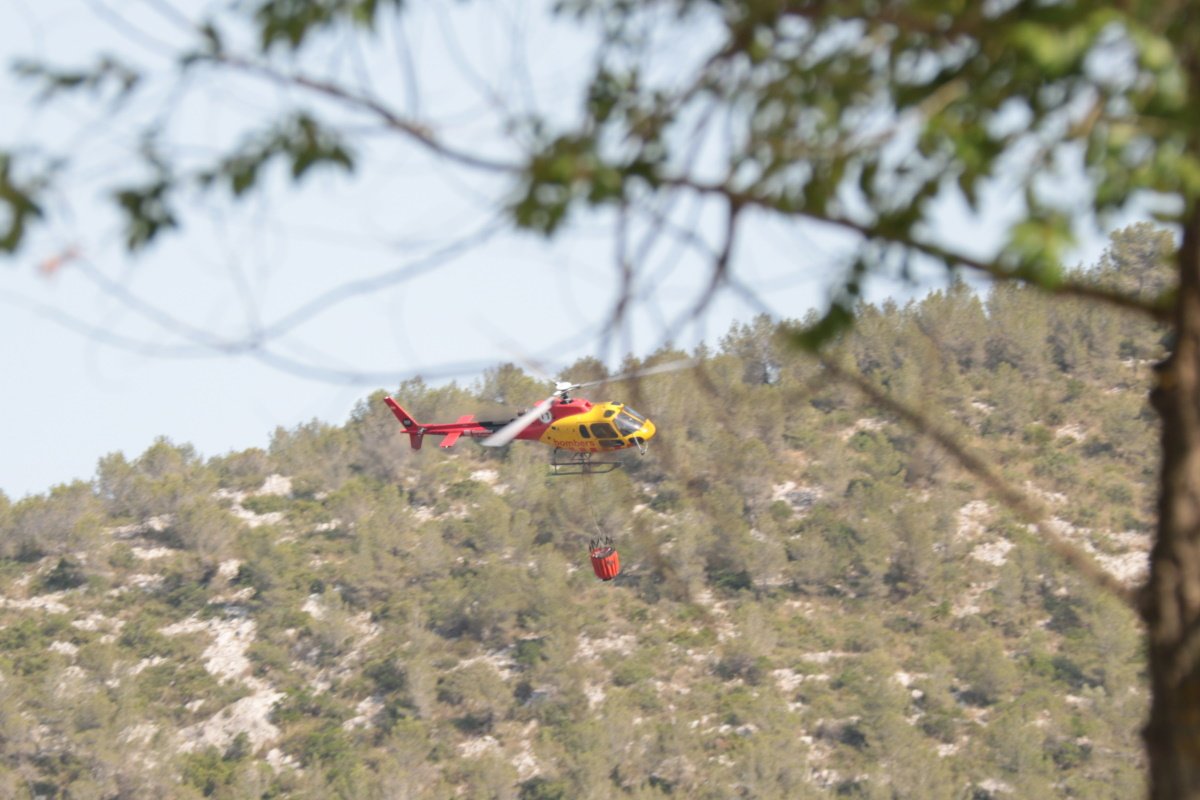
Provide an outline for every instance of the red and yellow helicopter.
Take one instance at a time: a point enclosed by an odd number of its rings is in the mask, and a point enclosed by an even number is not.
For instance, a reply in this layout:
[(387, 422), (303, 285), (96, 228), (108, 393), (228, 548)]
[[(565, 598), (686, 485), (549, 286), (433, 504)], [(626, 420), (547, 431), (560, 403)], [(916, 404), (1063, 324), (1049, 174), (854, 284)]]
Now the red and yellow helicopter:
[(413, 449), (420, 449), (425, 435), (443, 436), (440, 448), (450, 448), (463, 436), (480, 439), (483, 446), (498, 447), (519, 439), (537, 441), (554, 447), (551, 465), (554, 475), (607, 473), (621, 465), (620, 461), (596, 456), (636, 447), (643, 455), (656, 431), (654, 423), (627, 405), (617, 402), (593, 403), (585, 399), (570, 397), (575, 390), (605, 383), (644, 377), (696, 366), (695, 359), (665, 363), (606, 379), (579, 383), (558, 381), (552, 394), (532, 408), (507, 421), (493, 422), (476, 420), (473, 415), (466, 415), (451, 423), (422, 424), (418, 422), (389, 395), (385, 401), (408, 434)]

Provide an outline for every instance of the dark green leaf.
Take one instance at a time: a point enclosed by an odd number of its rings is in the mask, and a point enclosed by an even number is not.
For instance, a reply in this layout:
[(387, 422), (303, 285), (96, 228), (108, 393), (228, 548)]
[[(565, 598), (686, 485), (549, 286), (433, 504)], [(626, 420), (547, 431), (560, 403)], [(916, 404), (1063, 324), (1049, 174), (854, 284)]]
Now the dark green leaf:
[(814, 352), (853, 326), (854, 322), (854, 313), (840, 302), (835, 302), (818, 321), (802, 329), (793, 331), (790, 335), (791, 342), (802, 350)]
[(22, 244), (29, 222), (42, 216), (42, 210), (36, 199), (36, 189), (34, 185), (20, 182), (13, 176), (13, 163), (10, 154), (0, 152), (0, 220), (6, 220), (6, 226), (0, 234), (0, 252), (14, 253)]

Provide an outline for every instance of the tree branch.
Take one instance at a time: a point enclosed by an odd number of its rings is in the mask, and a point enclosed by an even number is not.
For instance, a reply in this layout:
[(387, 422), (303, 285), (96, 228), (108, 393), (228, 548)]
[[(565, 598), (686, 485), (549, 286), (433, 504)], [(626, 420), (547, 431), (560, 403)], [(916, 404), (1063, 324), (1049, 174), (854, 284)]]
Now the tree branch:
[(737, 190), (724, 183), (705, 183), (685, 177), (667, 177), (660, 180), (666, 186), (694, 191), (701, 194), (721, 197), (742, 206), (758, 208), (778, 214), (823, 223), (859, 234), (866, 239), (901, 246), (941, 261), (949, 267), (964, 267), (985, 275), (996, 281), (1027, 284), (1050, 294), (1097, 302), (1147, 317), (1156, 322), (1165, 323), (1170, 321), (1170, 306), (1160, 303), (1147, 303), (1134, 297), (1091, 284), (1068, 280), (1052, 287), (1041, 285), (996, 262), (980, 260), (931, 244), (918, 241), (913, 237), (881, 232), (873, 226), (829, 214), (816, 214), (804, 211), (784, 212), (770, 199), (751, 192)]
[(482, 157), (451, 147), (442, 141), (425, 125), (403, 117), (377, 99), (354, 93), (342, 86), (323, 80), (299, 74), (286, 74), (265, 64), (230, 54), (218, 53), (204, 56), (211, 62), (234, 68), (281, 85), (303, 88), (352, 108), (375, 116), (389, 128), (404, 135), (434, 154), (465, 166), (490, 172), (515, 175), (519, 174), (520, 164)]

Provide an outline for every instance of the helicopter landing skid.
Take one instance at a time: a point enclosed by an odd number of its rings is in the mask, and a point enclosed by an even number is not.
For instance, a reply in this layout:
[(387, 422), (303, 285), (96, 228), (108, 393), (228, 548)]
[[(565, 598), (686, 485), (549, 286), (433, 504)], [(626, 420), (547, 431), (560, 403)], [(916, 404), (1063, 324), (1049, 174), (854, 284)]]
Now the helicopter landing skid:
[(561, 449), (555, 448), (551, 464), (553, 476), (603, 474), (613, 471), (621, 466), (621, 461), (605, 460), (594, 460), (594, 453), (581, 453), (573, 452), (564, 460), (560, 460)]

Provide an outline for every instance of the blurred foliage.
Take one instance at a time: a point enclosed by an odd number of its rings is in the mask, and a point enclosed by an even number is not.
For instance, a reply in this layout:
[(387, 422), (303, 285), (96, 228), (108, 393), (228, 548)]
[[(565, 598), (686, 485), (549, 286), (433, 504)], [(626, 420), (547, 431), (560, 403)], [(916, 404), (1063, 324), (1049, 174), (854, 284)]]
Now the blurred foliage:
[[(1029, 0), (985, 4), (862, 0), (800, 8), (783, 3), (676, 0), (565, 0), (550, 6), (558, 22), (581, 29), (594, 45), (593, 67), (575, 96), (576, 113), (489, 103), (497, 114), (494, 129), (507, 132), (507, 161), (457, 148), (444, 125), (420, 118), (414, 97), (403, 103), (346, 77), (330, 54), (403, 34), (406, 6), (399, 0), (253, 0), (226, 12), (175, 17), (183, 32), (170, 73), (107, 54), (82, 67), (26, 59), (13, 66), (42, 103), (93, 102), (125, 125), (134, 169), (111, 173), (104, 185), (125, 225), (127, 248), (137, 251), (188, 222), (196, 195), (224, 190), (237, 200), (265, 188), (273, 171), (299, 182), (317, 167), (349, 172), (377, 134), (386, 133), (401, 145), (510, 182), (508, 213), (514, 224), (550, 235), (587, 209), (616, 209), (658, 225), (661, 207), (698, 202), (727, 217), (727, 245), (747, 215), (814, 223), (853, 235), (853, 252), (830, 276), (829, 306), (790, 331), (792, 342), (811, 349), (833, 341), (855, 324), (866, 277), (936, 267), (948, 275), (962, 267), (1069, 296), (1081, 293), (1062, 260), (1073, 249), (1078, 222), (1122, 211), (1147, 194), (1176, 201), (1158, 205), (1167, 221), (1177, 221), (1200, 191), (1200, 156), (1194, 146), (1189, 31), (1173, 22), (1176, 7), (1077, 0), (1047, 5)], [(171, 139), (179, 110), (157, 102), (164, 81), (182, 96), (209, 73), (234, 79), (251, 78), (282, 87), (278, 106), (247, 116), (206, 161)], [(0, 155), (0, 251), (16, 252), (43, 216), (46, 202), (78, 153), (32, 146)], [(936, 234), (946, 200), (987, 212), (988, 187), (1001, 184), (1020, 202), (1001, 222), (1002, 242), (980, 258), (953, 251)], [(1086, 296), (1156, 315), (1169, 305), (1171, 249), (1152, 242), (1135, 255), (1155, 268), (1092, 285)], [(504, 366), (479, 394), (505, 401)], [(682, 41), (670, 70), (657, 63), (664, 46)], [(751, 358), (745, 369), (770, 378), (770, 366)], [(992, 358), (1020, 358), (1017, 341)], [(708, 266), (720, 280), (723, 257), (713, 254)], [(162, 111), (138, 114), (140, 100)], [(1061, 185), (1080, 186), (1066, 199)]]

